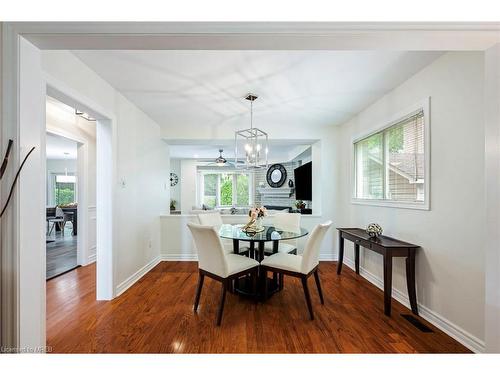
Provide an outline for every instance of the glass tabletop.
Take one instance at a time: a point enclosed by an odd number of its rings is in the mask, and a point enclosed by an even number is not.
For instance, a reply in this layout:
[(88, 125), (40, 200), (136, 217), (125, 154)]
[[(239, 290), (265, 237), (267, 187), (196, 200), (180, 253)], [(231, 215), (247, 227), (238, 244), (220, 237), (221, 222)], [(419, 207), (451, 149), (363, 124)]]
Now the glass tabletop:
[(291, 230), (289, 229), (285, 230), (271, 226), (264, 226), (264, 230), (256, 233), (247, 233), (242, 229), (244, 225), (237, 225), (225, 224), (220, 227), (219, 233), (220, 237), (228, 239), (235, 239), (243, 241), (255, 241), (259, 242), (294, 239), (297, 238), (302, 237), (308, 234), (308, 230), (304, 228), (299, 228)]

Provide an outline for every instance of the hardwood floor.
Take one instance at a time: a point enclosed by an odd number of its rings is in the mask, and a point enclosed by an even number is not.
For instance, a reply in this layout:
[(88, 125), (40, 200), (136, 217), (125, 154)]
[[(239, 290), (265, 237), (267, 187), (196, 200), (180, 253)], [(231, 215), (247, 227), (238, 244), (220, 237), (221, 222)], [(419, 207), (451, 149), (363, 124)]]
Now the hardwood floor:
[(46, 247), (46, 278), (49, 279), (75, 268), (77, 265), (77, 237), (71, 234), (73, 228), (70, 227), (65, 229), (65, 234), (63, 237), (61, 233), (54, 230), (51, 235), (46, 238), (52, 242), (47, 242)]
[(411, 314), (410, 310), (393, 300), (393, 313), (391, 319), (383, 314), (383, 292), (345, 266), (341, 276), (336, 275), (336, 262), (321, 262), (319, 267), (325, 301), (325, 305), (321, 305), (314, 285), (310, 285), (315, 321), (309, 320), (300, 280), (285, 276), (285, 288), (263, 304), (228, 293), (221, 327), (215, 325), (220, 284), (206, 278), (197, 315), (192, 311), (197, 279), (197, 262), (162, 262), (122, 295), (112, 301), (95, 301), (95, 264), (77, 269), (47, 282), (47, 343), (55, 353), (87, 353), (91, 352), (138, 353), (442, 353), (466, 353), (470, 350), (423, 320), (420, 320), (435, 332), (423, 333), (399, 314)]

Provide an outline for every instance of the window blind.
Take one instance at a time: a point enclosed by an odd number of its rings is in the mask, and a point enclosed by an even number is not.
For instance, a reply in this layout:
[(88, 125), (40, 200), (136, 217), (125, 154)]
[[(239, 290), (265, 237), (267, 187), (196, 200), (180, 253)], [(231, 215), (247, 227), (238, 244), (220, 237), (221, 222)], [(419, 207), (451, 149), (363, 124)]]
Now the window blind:
[(354, 143), (355, 151), (355, 197), (361, 199), (374, 199), (407, 202), (423, 202), (425, 198), (424, 184), (425, 180), (424, 119), (424, 113), (422, 109), (397, 121), (387, 128)]

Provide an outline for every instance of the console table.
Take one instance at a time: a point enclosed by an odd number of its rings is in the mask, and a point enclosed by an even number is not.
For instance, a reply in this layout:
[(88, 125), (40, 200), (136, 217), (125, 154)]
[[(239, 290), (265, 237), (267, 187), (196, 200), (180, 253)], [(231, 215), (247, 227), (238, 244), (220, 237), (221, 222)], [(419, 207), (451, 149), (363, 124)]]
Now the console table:
[(418, 316), (418, 311), (415, 284), (415, 255), (416, 251), (420, 246), (412, 244), (389, 237), (385, 236), (380, 236), (376, 238), (372, 238), (367, 234), (365, 230), (358, 228), (337, 228), (339, 235), (339, 257), (337, 269), (337, 274), (341, 273), (344, 251), (344, 239), (354, 242), (355, 262), (355, 272), (359, 275), (359, 252), (360, 246), (372, 251), (379, 253), (383, 256), (384, 306), (384, 312), (386, 316), (391, 316), (392, 269), (392, 257), (406, 257), (406, 276), (408, 293), (412, 312)]

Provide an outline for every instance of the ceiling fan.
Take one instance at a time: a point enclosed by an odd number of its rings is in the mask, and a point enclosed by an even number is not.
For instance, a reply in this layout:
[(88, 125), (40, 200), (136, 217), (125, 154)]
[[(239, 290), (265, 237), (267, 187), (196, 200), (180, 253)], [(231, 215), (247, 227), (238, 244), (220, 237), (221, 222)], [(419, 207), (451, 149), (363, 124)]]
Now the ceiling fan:
[(227, 165), (231, 165), (233, 164), (229, 162), (222, 156), (223, 150), (224, 149), (219, 149), (219, 155), (215, 160), (215, 165), (222, 167)]
[[(219, 152), (219, 156), (218, 157), (214, 159), (215, 160), (207, 165), (213, 166), (222, 167), (232, 167), (235, 165), (234, 162), (228, 161), (223, 155), (224, 150), (221, 148), (217, 151)], [(238, 161), (239, 164), (244, 162), (242, 161)]]

